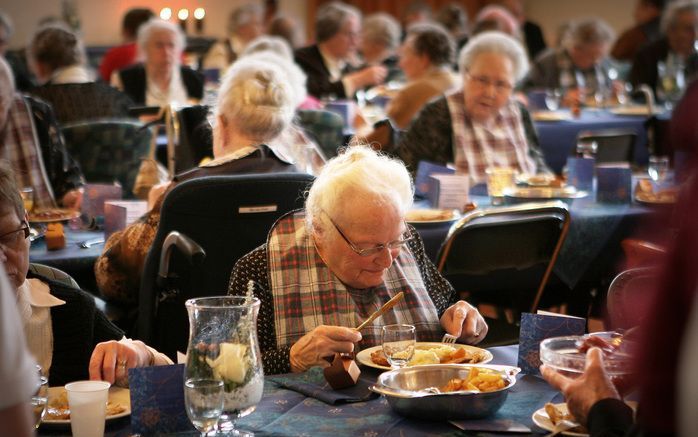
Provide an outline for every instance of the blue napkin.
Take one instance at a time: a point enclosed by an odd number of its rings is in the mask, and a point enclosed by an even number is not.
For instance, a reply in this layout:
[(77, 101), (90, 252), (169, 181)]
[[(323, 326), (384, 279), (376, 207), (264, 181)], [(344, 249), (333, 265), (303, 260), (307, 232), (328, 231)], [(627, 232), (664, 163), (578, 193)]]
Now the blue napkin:
[(303, 373), (278, 375), (268, 377), (268, 380), (274, 382), (283, 387), (303, 394), (331, 405), (346, 403), (363, 402), (376, 398), (379, 395), (373, 392), (368, 389), (376, 380), (361, 377), (355, 386), (340, 390), (333, 390), (324, 378), (323, 370), (319, 367), (315, 367)]

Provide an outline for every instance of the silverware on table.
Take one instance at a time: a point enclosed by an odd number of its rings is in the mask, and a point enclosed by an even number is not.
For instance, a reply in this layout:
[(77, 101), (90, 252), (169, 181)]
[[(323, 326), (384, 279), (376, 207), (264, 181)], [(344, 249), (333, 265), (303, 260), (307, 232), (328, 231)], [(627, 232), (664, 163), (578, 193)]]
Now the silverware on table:
[(105, 242), (104, 238), (100, 237), (101, 238), (90, 239), (77, 243), (79, 247), (85, 249), (89, 248), (94, 245), (100, 244)]

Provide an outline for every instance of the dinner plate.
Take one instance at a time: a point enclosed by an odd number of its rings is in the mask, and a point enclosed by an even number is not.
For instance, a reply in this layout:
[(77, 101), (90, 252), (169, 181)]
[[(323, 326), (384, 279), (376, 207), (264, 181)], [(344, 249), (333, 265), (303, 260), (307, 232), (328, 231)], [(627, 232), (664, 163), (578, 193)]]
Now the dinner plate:
[[(128, 389), (119, 387), (112, 386), (109, 390), (108, 401), (118, 403), (122, 405), (126, 408), (123, 412), (117, 414), (105, 416), (107, 421), (129, 416), (131, 414), (130, 403), (130, 393)], [(58, 420), (60, 419), (44, 419), (41, 423), (42, 426), (64, 426), (70, 424), (70, 419)], [(63, 391), (65, 391), (64, 387), (50, 387), (48, 393), (48, 404), (50, 405), (53, 398), (60, 396)]]
[[(470, 352), (481, 352), (485, 357), (485, 359), (477, 363), (471, 363), (473, 364), (484, 364), (489, 362), (493, 359), (493, 355), (487, 350), (468, 345), (456, 344), (448, 344), (436, 342), (417, 342), (414, 346), (418, 349), (424, 349), (426, 350), (439, 347), (446, 345), (458, 348), (463, 348)], [(356, 354), (356, 360), (361, 364), (378, 369), (385, 370), (391, 370), (391, 368), (387, 366), (383, 366), (375, 363), (371, 360), (371, 354), (378, 350), (382, 350), (382, 346), (375, 346), (370, 348), (362, 350)], [(469, 363), (462, 363), (465, 364), (471, 364)]]
[(53, 208), (48, 208), (44, 209), (36, 209), (30, 213), (28, 213), (28, 221), (31, 223), (48, 223), (66, 221), (79, 217), (81, 213), (76, 210)]
[(559, 121), (570, 120), (571, 116), (568, 112), (558, 111), (537, 111), (532, 114), (532, 118), (536, 121)]
[(646, 193), (641, 192), (635, 194), (635, 201), (641, 204), (650, 205), (671, 205), (675, 203), (677, 197), (677, 193), (671, 198), (661, 198), (657, 197), (657, 194), (653, 193), (650, 196)]
[[(533, 413), (532, 418), (533, 422), (538, 426), (548, 431), (555, 431), (555, 427), (551, 421), (547, 413), (543, 407)], [(564, 414), (568, 414), (568, 411), (566, 403), (559, 403), (553, 405)], [(564, 431), (560, 434), (571, 436), (588, 436), (588, 433), (582, 433), (570, 431)]]
[[(650, 115), (648, 109), (646, 105), (632, 105), (630, 106), (625, 106), (613, 108), (608, 111), (616, 115), (639, 116), (646, 116)], [(658, 109), (654, 109), (652, 114), (660, 114), (662, 111)]]
[(461, 216), (457, 210), (441, 209), (415, 209), (407, 212), (405, 221), (408, 223), (441, 223), (456, 221)]
[(585, 197), (589, 194), (585, 191), (578, 190), (572, 186), (558, 187), (514, 187), (505, 189), (504, 192), (505, 197), (532, 199), (573, 199)]

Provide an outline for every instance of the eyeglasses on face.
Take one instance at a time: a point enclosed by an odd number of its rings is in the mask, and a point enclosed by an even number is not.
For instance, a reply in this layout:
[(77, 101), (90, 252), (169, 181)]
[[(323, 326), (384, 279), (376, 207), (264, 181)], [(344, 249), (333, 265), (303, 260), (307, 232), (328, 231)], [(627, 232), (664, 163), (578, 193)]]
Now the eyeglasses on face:
[(25, 220), (22, 227), (16, 230), (5, 233), (0, 236), (0, 246), (4, 248), (8, 248), (13, 249), (17, 248), (20, 242), (29, 237), (30, 233), (30, 228), (27, 222)]
[(408, 236), (407, 232), (404, 233), (402, 239), (389, 242), (385, 244), (381, 244), (367, 248), (360, 248), (350, 241), (337, 225), (331, 217), (325, 212), (331, 223), (340, 235), (354, 252), (360, 256), (365, 257), (377, 254), (381, 252), (385, 249), (391, 250), (400, 249), (413, 239)]
[(503, 93), (511, 91), (513, 87), (511, 83), (501, 80), (494, 80), (482, 75), (475, 75), (468, 73), (466, 73), (469, 79), (477, 86), (481, 88), (487, 88), (493, 85), (497, 93)]

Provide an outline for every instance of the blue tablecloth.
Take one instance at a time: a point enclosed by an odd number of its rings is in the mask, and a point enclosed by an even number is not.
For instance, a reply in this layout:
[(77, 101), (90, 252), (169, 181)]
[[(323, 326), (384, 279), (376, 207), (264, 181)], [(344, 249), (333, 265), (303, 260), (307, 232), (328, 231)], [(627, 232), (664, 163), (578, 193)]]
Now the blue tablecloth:
[(637, 134), (634, 152), (635, 163), (642, 165), (647, 164), (649, 155), (647, 144), (647, 132), (645, 126), (647, 116), (618, 116), (607, 111), (590, 109), (582, 111), (581, 117), (560, 121), (534, 121), (539, 138), (541, 150), (549, 167), (556, 173), (560, 174), (566, 163), (568, 157), (576, 148), (576, 139), (579, 132), (588, 130), (592, 131), (606, 129), (633, 129)]

